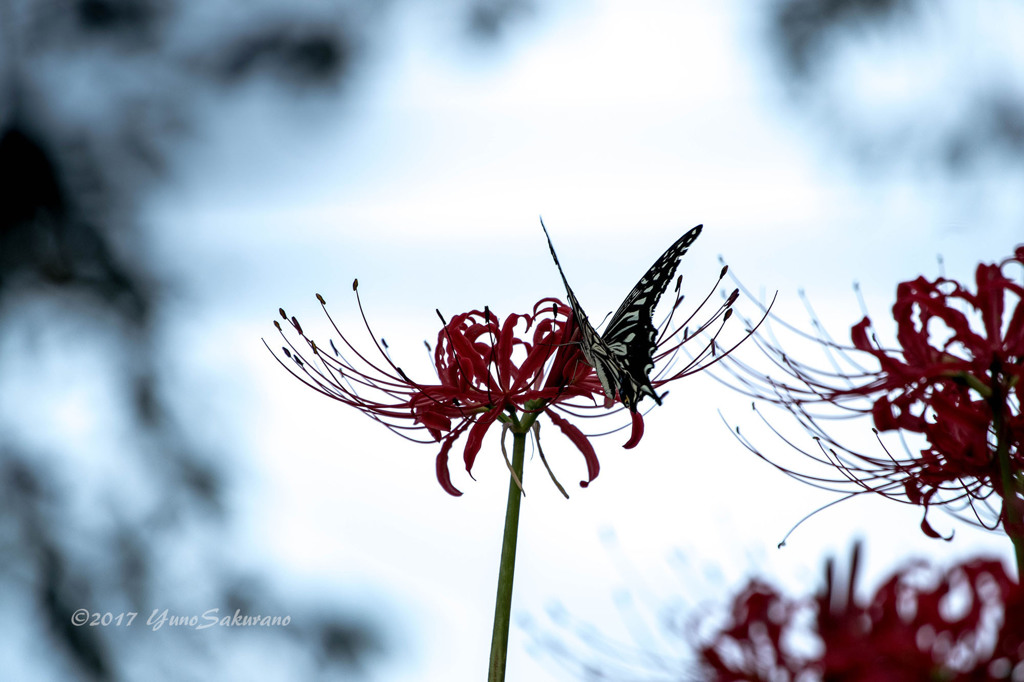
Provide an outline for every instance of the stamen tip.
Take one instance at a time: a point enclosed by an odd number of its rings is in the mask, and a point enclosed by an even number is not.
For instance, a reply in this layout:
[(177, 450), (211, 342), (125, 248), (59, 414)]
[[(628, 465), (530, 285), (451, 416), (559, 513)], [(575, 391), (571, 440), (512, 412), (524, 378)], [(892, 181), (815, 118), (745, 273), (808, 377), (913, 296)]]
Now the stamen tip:
[(316, 297), (320, 304), (322, 305), (326, 305), (325, 300), (319, 293), (316, 293)]
[(358, 280), (357, 278), (353, 280), (352, 288), (354, 292), (355, 291), (358, 289)]

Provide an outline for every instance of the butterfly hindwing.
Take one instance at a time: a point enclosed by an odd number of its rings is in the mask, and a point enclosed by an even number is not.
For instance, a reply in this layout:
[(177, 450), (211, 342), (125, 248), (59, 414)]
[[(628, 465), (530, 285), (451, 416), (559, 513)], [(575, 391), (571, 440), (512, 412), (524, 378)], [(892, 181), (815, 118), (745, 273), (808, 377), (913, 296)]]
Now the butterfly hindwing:
[(649, 395), (660, 405), (660, 400), (650, 382), (649, 375), (653, 367), (653, 356), (656, 346), (656, 331), (652, 319), (654, 308), (670, 282), (681, 258), (700, 234), (702, 226), (698, 225), (680, 238), (656, 261), (628, 295), (611, 318), (603, 335), (598, 335), (580, 306), (563, 272), (546, 229), (541, 221), (550, 250), (566, 289), (568, 299), (580, 332), (580, 343), (584, 356), (595, 371), (607, 396), (611, 399), (617, 397), (634, 412), (642, 395)]

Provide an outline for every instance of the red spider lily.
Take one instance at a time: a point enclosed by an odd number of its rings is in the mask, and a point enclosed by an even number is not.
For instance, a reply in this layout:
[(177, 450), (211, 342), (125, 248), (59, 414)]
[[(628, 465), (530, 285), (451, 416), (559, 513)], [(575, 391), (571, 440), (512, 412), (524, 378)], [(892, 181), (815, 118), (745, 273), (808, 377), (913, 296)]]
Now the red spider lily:
[(789, 599), (764, 583), (755, 580), (735, 599), (727, 622), (698, 649), (706, 679), (719, 681), (748, 680), (842, 680), (848, 682), (901, 682), (905, 680), (978, 680), (1017, 679), (1024, 671), (1024, 591), (1007, 574), (999, 560), (971, 560), (940, 573), (919, 562), (895, 572), (866, 603), (854, 597), (859, 548), (855, 547), (847, 585), (838, 585), (831, 560), (827, 563), (824, 589), (812, 599)]
[[(898, 348), (886, 348), (878, 343), (868, 316), (852, 327), (852, 347), (836, 343), (821, 331), (813, 339), (825, 350), (834, 369), (823, 371), (793, 359), (774, 343), (760, 345), (785, 376), (781, 381), (731, 359), (730, 367), (744, 392), (786, 407), (819, 443), (821, 451), (804, 453), (841, 474), (838, 478), (783, 470), (824, 487), (845, 484), (925, 507), (924, 532), (937, 538), (926, 517), (930, 504), (970, 503), (979, 522), (994, 527), (1000, 523), (1011, 538), (1023, 537), (1020, 478), (1024, 470), (1024, 418), (1020, 412), (1024, 385), (1024, 287), (1008, 275), (1013, 266), (1024, 266), (1024, 245), (1000, 264), (979, 264), (973, 289), (943, 276), (930, 281), (923, 277), (899, 284), (893, 310)], [(853, 415), (870, 414), (878, 431), (920, 434), (925, 446), (916, 452), (904, 443), (904, 457), (883, 448), (874, 456), (842, 446), (822, 426), (823, 420), (837, 416), (819, 407), (837, 407)], [(1003, 503), (988, 522), (981, 517), (992, 494)], [(874, 360), (880, 367), (875, 371), (863, 369)], [(743, 443), (760, 454), (747, 440)]]
[[(581, 353), (570, 308), (554, 298), (542, 299), (529, 314), (511, 314), (503, 320), (486, 309), (459, 314), (443, 324), (431, 353), (437, 380), (416, 382), (391, 360), (386, 342), (375, 335), (367, 322), (355, 281), (354, 288), (365, 328), (374, 344), (374, 353), (363, 353), (345, 336), (326, 310), (323, 297), (316, 295), (340, 340), (340, 348), (331, 340), (330, 353), (305, 334), (297, 319), (279, 311), (312, 354), (308, 360), (285, 334), (280, 322), (274, 321), (286, 343), (281, 352), (293, 362), (278, 361), (310, 388), (358, 410), (410, 441), (442, 443), (436, 459), (437, 478), (444, 490), (453, 495), (462, 495), (451, 483), (447, 457), (456, 441), (466, 433), (463, 461), (470, 474), (486, 431), (496, 422), (512, 430), (533, 427), (537, 437), (536, 417), (544, 413), (583, 454), (589, 475), (580, 485), (586, 487), (600, 473), (597, 455), (589, 439), (569, 418), (591, 417), (619, 412), (623, 406), (606, 404), (602, 386)], [(662, 325), (657, 359), (667, 361), (651, 382), (657, 387), (698, 371), (722, 357), (715, 352), (716, 331), (704, 350), (679, 370), (671, 367), (683, 343), (727, 317), (735, 294), (691, 334), (671, 326), (672, 313)], [(642, 415), (632, 413), (632, 435), (625, 447), (634, 447), (643, 435)], [(682, 300), (678, 287), (674, 313)], [(424, 430), (430, 439), (416, 434)]]

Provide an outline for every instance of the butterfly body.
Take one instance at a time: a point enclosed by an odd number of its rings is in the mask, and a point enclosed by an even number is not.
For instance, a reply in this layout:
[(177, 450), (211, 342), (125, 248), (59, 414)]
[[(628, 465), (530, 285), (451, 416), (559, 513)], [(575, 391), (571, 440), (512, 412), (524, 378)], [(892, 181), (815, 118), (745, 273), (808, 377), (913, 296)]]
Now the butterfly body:
[(656, 348), (656, 329), (652, 320), (654, 309), (675, 273), (681, 258), (700, 234), (703, 225), (698, 225), (679, 238), (651, 267), (636, 285), (611, 317), (603, 334), (598, 334), (583, 311), (564, 274), (545, 226), (541, 220), (551, 253), (565, 286), (568, 300), (577, 324), (581, 349), (586, 360), (594, 369), (607, 397), (612, 400), (619, 399), (632, 411), (637, 411), (637, 403), (647, 394), (660, 406), (661, 400), (651, 384), (649, 376), (654, 366), (653, 356)]

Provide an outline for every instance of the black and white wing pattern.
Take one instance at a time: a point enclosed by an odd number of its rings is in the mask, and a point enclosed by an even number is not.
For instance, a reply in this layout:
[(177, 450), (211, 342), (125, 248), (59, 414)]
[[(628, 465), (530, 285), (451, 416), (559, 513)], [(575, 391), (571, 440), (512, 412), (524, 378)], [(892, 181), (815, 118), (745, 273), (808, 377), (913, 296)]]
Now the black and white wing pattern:
[(554, 260), (564, 283), (569, 303), (580, 331), (580, 345), (586, 360), (594, 369), (607, 396), (614, 400), (616, 396), (632, 411), (637, 411), (637, 404), (644, 395), (650, 395), (659, 406), (662, 402), (650, 383), (649, 375), (654, 366), (653, 357), (656, 347), (656, 330), (652, 318), (655, 307), (672, 279), (682, 257), (702, 231), (702, 225), (696, 226), (681, 237), (655, 262), (626, 297), (609, 321), (604, 333), (599, 335), (587, 318), (566, 279), (545, 226), (541, 222)]
[(541, 224), (548, 241), (550, 251), (564, 284), (569, 304), (572, 310), (575, 323), (580, 333), (580, 342), (582, 351), (589, 365), (594, 368), (606, 394), (610, 399), (614, 399), (616, 388), (622, 384), (622, 373), (624, 369), (620, 363), (616, 362), (611, 352), (604, 344), (600, 336), (591, 324), (581, 307), (563, 272), (546, 228), (541, 219)]

